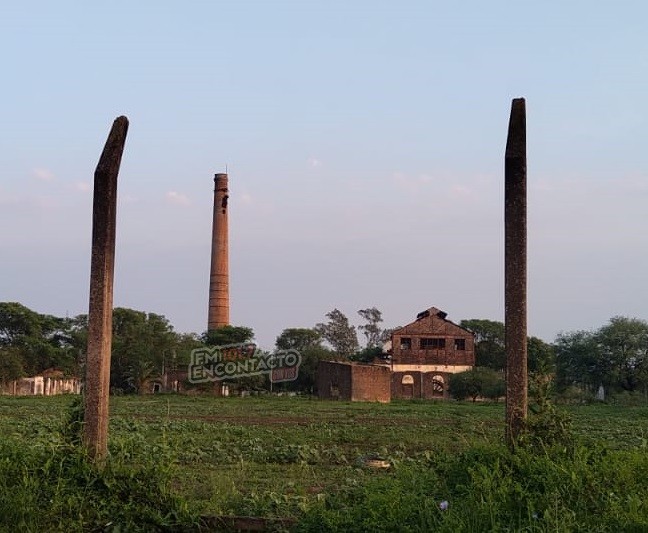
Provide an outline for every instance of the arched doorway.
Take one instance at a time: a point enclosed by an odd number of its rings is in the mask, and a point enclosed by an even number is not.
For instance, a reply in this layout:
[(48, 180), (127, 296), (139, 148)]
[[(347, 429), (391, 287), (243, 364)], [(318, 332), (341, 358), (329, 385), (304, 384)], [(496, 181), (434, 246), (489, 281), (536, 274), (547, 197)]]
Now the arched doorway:
[(402, 397), (405, 399), (412, 399), (414, 395), (414, 379), (412, 375), (407, 374), (402, 377), (401, 384)]

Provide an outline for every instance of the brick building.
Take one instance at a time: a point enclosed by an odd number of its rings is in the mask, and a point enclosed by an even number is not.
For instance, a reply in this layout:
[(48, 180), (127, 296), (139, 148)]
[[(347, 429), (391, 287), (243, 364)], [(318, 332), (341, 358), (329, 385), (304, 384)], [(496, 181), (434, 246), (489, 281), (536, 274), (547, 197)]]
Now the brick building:
[(469, 370), (475, 365), (474, 340), (474, 333), (446, 319), (447, 314), (433, 307), (418, 314), (415, 321), (392, 332), (391, 341), (391, 398), (398, 399), (422, 398), (427, 399), (448, 397), (448, 378), (450, 374)]
[(386, 365), (375, 365), (330, 361), (319, 361), (316, 377), (318, 396), (323, 399), (336, 399), (350, 401), (373, 401), (386, 403), (390, 401), (391, 393), (390, 368)]

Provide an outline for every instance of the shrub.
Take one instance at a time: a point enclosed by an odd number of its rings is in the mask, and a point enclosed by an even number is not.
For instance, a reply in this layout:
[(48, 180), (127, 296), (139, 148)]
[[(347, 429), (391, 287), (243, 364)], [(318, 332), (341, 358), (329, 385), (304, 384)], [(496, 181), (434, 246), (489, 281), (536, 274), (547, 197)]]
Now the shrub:
[(470, 370), (451, 375), (449, 383), (449, 392), (456, 400), (463, 400), (471, 397), (474, 403), (478, 397), (484, 397), (496, 399), (502, 396), (505, 391), (504, 379), (501, 373), (489, 368), (483, 367), (476, 367)]
[(641, 451), (623, 452), (594, 448), (577, 447), (571, 455), (550, 449), (542, 454), (519, 448), (513, 454), (502, 446), (474, 447), (460, 454), (438, 454), (426, 463), (417, 462), (402, 465), (391, 475), (370, 478), (361, 483), (348, 483), (337, 492), (326, 496), (323, 502), (309, 509), (299, 523), (297, 531), (429, 531), (452, 532), (498, 531), (611, 531), (645, 531), (648, 527), (648, 485), (645, 480), (648, 473), (648, 456)]
[(123, 442), (111, 441), (111, 452), (102, 468), (95, 466), (89, 459), (80, 445), (80, 435), (82, 414), (80, 400), (75, 400), (68, 413), (61, 433), (51, 435), (50, 446), (26, 445), (22, 442), (4, 439), (0, 443), (0, 530), (41, 531), (142, 531), (184, 529), (197, 525), (197, 519), (188, 511), (185, 503), (171, 491), (171, 477), (172, 461), (168, 450), (147, 444), (143, 438)]

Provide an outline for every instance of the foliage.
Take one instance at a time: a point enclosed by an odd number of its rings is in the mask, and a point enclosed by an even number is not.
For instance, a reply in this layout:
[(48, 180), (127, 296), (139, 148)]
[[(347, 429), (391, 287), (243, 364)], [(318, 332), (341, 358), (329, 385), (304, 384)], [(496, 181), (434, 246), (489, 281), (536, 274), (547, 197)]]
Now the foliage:
[(163, 372), (167, 362), (171, 362), (176, 346), (176, 336), (170, 323), (164, 316), (125, 308), (115, 308), (113, 312), (113, 330), (111, 372), (111, 386), (122, 391), (143, 393), (150, 380)]
[[(476, 366), (487, 367), (499, 371), (505, 371), (506, 367), (505, 336), (505, 323), (497, 321), (477, 319), (461, 320), (459, 325), (475, 333), (475, 352)], [(536, 337), (530, 336), (527, 340), (528, 362), (528, 372), (535, 372), (539, 371), (546, 372), (553, 371), (555, 364), (555, 355), (552, 346)]]
[(520, 439), (520, 444), (531, 449), (540, 450), (549, 448), (561, 449), (566, 452), (571, 452), (576, 444), (575, 436), (573, 432), (571, 416), (565, 411), (556, 407), (551, 399), (553, 395), (553, 375), (536, 372), (533, 376), (530, 383), (531, 399), (529, 406), (530, 413), (525, 423), (525, 427)]
[(367, 347), (350, 357), (351, 360), (366, 363), (370, 363), (377, 359), (383, 359), (386, 355), (381, 347), (377, 346), (371, 348)]
[(7, 383), (24, 376), (22, 361), (19, 350), (15, 347), (0, 347), (0, 384)]
[(288, 328), (283, 330), (276, 340), (276, 347), (280, 350), (285, 350), (294, 349), (301, 353), (307, 349), (320, 347), (322, 338), (321, 333), (315, 329), (309, 328)]
[(550, 374), (555, 372), (555, 354), (553, 346), (536, 337), (530, 336), (527, 340), (528, 373), (532, 374), (533, 373)]
[(186, 367), (190, 362), (191, 352), (195, 349), (204, 346), (204, 344), (198, 335), (194, 333), (183, 333), (176, 335), (176, 345), (172, 353), (172, 357), (171, 362), (172, 366), (182, 365)]
[[(87, 342), (87, 315), (81, 315), (71, 318), (61, 318), (37, 313), (18, 303), (2, 302), (0, 306), (0, 381), (10, 381), (19, 377), (36, 375), (50, 368), (61, 370), (66, 374), (80, 376), (82, 369)], [(188, 363), (190, 350), (202, 344), (194, 334), (177, 335), (165, 316), (123, 308), (115, 308), (113, 312), (113, 327), (111, 373), (111, 386), (113, 390), (132, 392), (144, 392), (151, 379), (164, 372), (168, 366)]]
[(648, 395), (648, 322), (642, 320), (618, 316), (610, 319), (609, 323), (595, 331), (577, 331), (559, 334), (555, 346), (557, 361), (557, 380), (559, 389), (564, 390), (570, 386), (575, 386), (594, 394), (601, 384), (608, 392), (621, 391), (641, 391)]
[(427, 531), (455, 532), (496, 531), (597, 531), (601, 532), (642, 531), (648, 528), (648, 486), (642, 473), (648, 472), (648, 457), (642, 452), (614, 452), (596, 447), (592, 448), (578, 447), (571, 456), (549, 450), (539, 454), (519, 450), (511, 454), (501, 446), (477, 446), (461, 453), (433, 453), (425, 463), (410, 462), (397, 466), (393, 474), (371, 477), (349, 478), (339, 489), (308, 509), (298, 524), (297, 531), (346, 531), (350, 532)]
[[(109, 454), (123, 472), (131, 472), (132, 483), (144, 483), (144, 465), (161, 467), (170, 476), (169, 495), (182, 495), (191, 515), (244, 515), (293, 518), (305, 529), (325, 506), (321, 529), (330, 531), (346, 513), (358, 518), (370, 498), (373, 509), (366, 520), (385, 518), (384, 529), (420, 531), (421, 512), (438, 513), (443, 521), (437, 530), (476, 531), (523, 531), (580, 530), (576, 522), (585, 501), (593, 517), (584, 520), (583, 531), (600, 512), (604, 526), (591, 530), (606, 531), (618, 512), (620, 530), (633, 529), (627, 524), (642, 523), (646, 508), (635, 503), (646, 499), (646, 437), (648, 433), (648, 407), (620, 407), (602, 404), (568, 407), (577, 439), (586, 439), (587, 456), (578, 445), (568, 454), (553, 448), (519, 449), (512, 457), (500, 444), (504, 427), (504, 405), (495, 403), (398, 401), (387, 404), (314, 401), (307, 398), (269, 397), (221, 398), (174, 395), (130, 396), (111, 397)], [(20, 450), (21, 455), (0, 455), (0, 498), (9, 498), (3, 488), (10, 486), (19, 493), (22, 480), (5, 478), (4, 460), (24, 461), (21, 472), (36, 488), (39, 465), (46, 463), (49, 449), (69, 449), (69, 440), (58, 433), (63, 412), (67, 421), (76, 419), (68, 410), (72, 397), (53, 397), (0, 398), (0, 448)], [(162, 512), (164, 499), (152, 493), (154, 486), (129, 489), (125, 481), (111, 476), (102, 497), (116, 501), (106, 502), (122, 531), (171, 529), (194, 531), (190, 518), (175, 526), (146, 526), (147, 513), (158, 511), (172, 521), (174, 511)], [(83, 529), (70, 485), (73, 481), (61, 480), (61, 497), (47, 493), (53, 504), (30, 491), (43, 507), (40, 511), (53, 523), (43, 530), (111, 530), (112, 526)], [(374, 471), (363, 466), (360, 458), (379, 456), (393, 466), (387, 471)], [(129, 524), (123, 516), (138, 509), (134, 500), (144, 507), (153, 500), (159, 502)], [(103, 482), (88, 486), (88, 503), (103, 507), (95, 493)], [(70, 498), (70, 510), (51, 518), (50, 505), (60, 510), (62, 498)], [(620, 479), (609, 484), (614, 497), (601, 491), (617, 468)], [(563, 530), (555, 519), (561, 514), (570, 518)], [(40, 464), (26, 460), (33, 452), (44, 460)], [(447, 499), (450, 507), (441, 514), (438, 504)], [(0, 530), (22, 528), (5, 526), (0, 515)], [(400, 516), (404, 526), (391, 527)], [(553, 509), (557, 514), (553, 519), (544, 516)], [(593, 452), (606, 446), (601, 458)], [(560, 483), (565, 483), (564, 492), (555, 492)], [(601, 470), (607, 457), (610, 461), (606, 471)]]
[(504, 370), (506, 367), (506, 357), (504, 343), (504, 323), (497, 321), (478, 319), (472, 319), (468, 320), (462, 320), (459, 325), (471, 331), (475, 334), (475, 352), (476, 366), (491, 368), (495, 370)]
[(312, 346), (303, 348), (300, 352), (302, 358), (298, 373), (298, 376), (296, 380), (282, 384), (280, 387), (286, 390), (299, 391), (309, 394), (315, 393), (316, 375), (317, 368), (319, 360), (330, 360), (335, 358), (335, 354), (330, 350), (321, 346)]
[[(80, 448), (65, 446), (55, 448), (24, 446), (2, 440), (0, 447), (0, 531), (144, 531), (197, 528), (198, 518), (188, 511), (185, 503), (171, 491), (171, 470), (162, 462), (167, 458), (148, 447), (145, 452), (126, 448), (110, 456), (102, 469), (93, 466)], [(138, 462), (128, 461), (129, 454), (137, 454)]]
[(386, 330), (381, 327), (383, 320), (381, 311), (374, 307), (358, 310), (358, 314), (367, 322), (358, 328), (363, 332), (366, 338), (366, 349), (379, 348), (389, 339), (390, 334), (390, 330)]
[(319, 323), (314, 327), (321, 335), (324, 340), (330, 344), (333, 349), (339, 356), (347, 358), (355, 353), (358, 349), (358, 341), (355, 326), (350, 325), (348, 318), (337, 308), (325, 315), (330, 320), (326, 323)]
[(151, 381), (160, 375), (158, 371), (154, 368), (153, 362), (144, 358), (140, 358), (132, 362), (126, 373), (126, 376), (129, 386), (139, 394), (144, 394), (148, 392)]
[(505, 394), (504, 378), (502, 374), (490, 368), (482, 367), (475, 367), (470, 370), (450, 375), (449, 384), (449, 392), (456, 400), (463, 400), (467, 398), (471, 398), (474, 403), (478, 397), (497, 399)]
[(254, 337), (254, 333), (252, 329), (248, 327), (227, 325), (216, 329), (205, 332), (202, 337), (202, 341), (209, 346), (223, 346), (233, 344), (241, 344), (252, 341)]
[(596, 342), (594, 333), (586, 331), (576, 331), (572, 332), (559, 334), (554, 345), (556, 353), (557, 365), (557, 385), (563, 391), (567, 386), (578, 383), (589, 389), (595, 389), (602, 381), (604, 376), (597, 367), (598, 353), (599, 348)]
[(596, 339), (600, 347), (600, 364), (608, 370), (619, 388), (629, 391), (640, 390), (648, 390), (648, 322), (637, 319), (617, 316), (610, 319), (609, 323), (598, 330)]
[(67, 373), (75, 373), (78, 369), (78, 362), (74, 344), (69, 332), (70, 320), (47, 315), (39, 314), (16, 302), (0, 302), (0, 357), (5, 361), (1, 365), (5, 379), (17, 377), (22, 374), (34, 375), (50, 368), (56, 368)]

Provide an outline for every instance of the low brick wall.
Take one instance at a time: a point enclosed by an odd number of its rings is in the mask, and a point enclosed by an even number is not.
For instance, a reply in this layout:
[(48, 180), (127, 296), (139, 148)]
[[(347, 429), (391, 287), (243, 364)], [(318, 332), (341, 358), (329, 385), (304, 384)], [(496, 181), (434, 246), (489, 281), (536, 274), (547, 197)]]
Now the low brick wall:
[(374, 401), (386, 403), (391, 400), (391, 392), (390, 371), (389, 367), (374, 365), (366, 365), (342, 362), (326, 361), (319, 361), (316, 378), (318, 397), (324, 399), (338, 399), (348, 401)]

